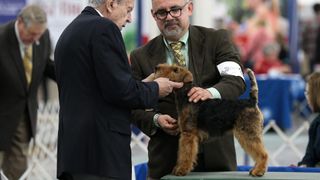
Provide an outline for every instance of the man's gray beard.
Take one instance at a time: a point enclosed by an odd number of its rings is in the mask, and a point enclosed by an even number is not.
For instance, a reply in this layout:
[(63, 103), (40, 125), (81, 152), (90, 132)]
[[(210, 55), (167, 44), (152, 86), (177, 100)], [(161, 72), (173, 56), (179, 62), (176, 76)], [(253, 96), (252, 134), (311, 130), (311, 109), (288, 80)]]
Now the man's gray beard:
[(181, 32), (182, 34), (182, 29), (180, 28), (173, 30), (166, 30), (165, 28), (163, 32), (165, 37), (180, 37)]

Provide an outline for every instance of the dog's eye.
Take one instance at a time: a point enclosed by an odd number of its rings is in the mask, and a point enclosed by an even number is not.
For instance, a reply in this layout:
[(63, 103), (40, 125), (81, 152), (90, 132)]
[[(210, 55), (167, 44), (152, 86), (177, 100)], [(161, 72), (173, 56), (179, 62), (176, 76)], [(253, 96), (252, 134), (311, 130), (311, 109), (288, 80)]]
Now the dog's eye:
[(179, 73), (178, 72), (179, 69), (176, 67), (175, 66), (173, 70), (175, 73)]

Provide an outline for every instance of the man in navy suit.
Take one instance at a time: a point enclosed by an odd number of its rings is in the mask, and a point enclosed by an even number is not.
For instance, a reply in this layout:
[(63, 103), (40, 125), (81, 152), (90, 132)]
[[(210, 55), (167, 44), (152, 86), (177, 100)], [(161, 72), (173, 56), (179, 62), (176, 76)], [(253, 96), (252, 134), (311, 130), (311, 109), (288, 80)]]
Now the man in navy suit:
[(134, 0), (91, 0), (92, 5), (85, 8), (80, 15), (74, 19), (63, 32), (56, 45), (55, 54), (56, 70), (60, 104), (58, 144), (58, 163), (57, 176), (61, 179), (122, 179), (126, 180), (131, 179), (131, 156), (130, 143), (131, 139), (130, 118), (131, 110), (138, 108), (151, 108), (157, 104), (158, 98), (168, 95), (173, 89), (181, 87), (183, 83), (174, 83), (165, 78), (159, 78), (152, 82), (144, 82), (138, 81), (133, 78), (129, 64), (123, 39), (120, 31), (126, 24), (131, 22), (131, 14), (134, 4)]
[(47, 29), (47, 17), (45, 11), (39, 7), (34, 5), (30, 5), (23, 8), (19, 14), (16, 20), (12, 21), (0, 26), (0, 87), (0, 168), (9, 179), (15, 180), (19, 178), (27, 168), (27, 154), (31, 137), (34, 137), (36, 133), (37, 115), (37, 106), (38, 108), (37, 96), (38, 88), (43, 78), (48, 77), (55, 79), (54, 67), (54, 63), (50, 57), (52, 52), (49, 32)]

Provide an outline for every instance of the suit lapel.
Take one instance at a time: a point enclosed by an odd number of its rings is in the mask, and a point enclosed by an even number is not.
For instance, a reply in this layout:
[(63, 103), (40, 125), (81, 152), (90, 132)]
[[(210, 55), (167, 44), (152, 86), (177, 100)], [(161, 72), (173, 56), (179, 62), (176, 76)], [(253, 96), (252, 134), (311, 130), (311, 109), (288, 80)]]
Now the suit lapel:
[(22, 84), (26, 91), (27, 89), (27, 82), (25, 72), (23, 65), (20, 49), (19, 45), (15, 32), (14, 25), (14, 21), (11, 25), (10, 23), (9, 36), (9, 47), (13, 47), (11, 48), (9, 48), (10, 53), (13, 58), (11, 59), (13, 60), (18, 73), (20, 79)]
[(155, 67), (157, 65), (162, 63), (166, 63), (166, 56), (165, 49), (165, 45), (163, 41), (163, 37), (161, 34), (160, 36), (156, 37), (155, 41), (150, 45), (148, 51), (150, 58), (149, 62), (150, 62), (151, 67)]
[(204, 43), (204, 38), (203, 34), (199, 32), (199, 30), (192, 26), (190, 26), (189, 41), (189, 68), (192, 73), (193, 73), (195, 80), (198, 86), (199, 85), (202, 73), (203, 69), (204, 62), (205, 58), (205, 47), (203, 43)]

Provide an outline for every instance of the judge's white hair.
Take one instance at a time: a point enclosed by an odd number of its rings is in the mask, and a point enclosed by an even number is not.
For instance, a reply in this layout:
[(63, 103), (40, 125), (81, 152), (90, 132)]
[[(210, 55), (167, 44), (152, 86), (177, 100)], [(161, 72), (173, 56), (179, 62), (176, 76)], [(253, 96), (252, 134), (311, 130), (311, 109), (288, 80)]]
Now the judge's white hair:
[[(89, 4), (90, 5), (94, 7), (97, 7), (105, 3), (106, 0), (88, 0)], [(119, 3), (124, 0), (117, 0), (118, 4)]]

